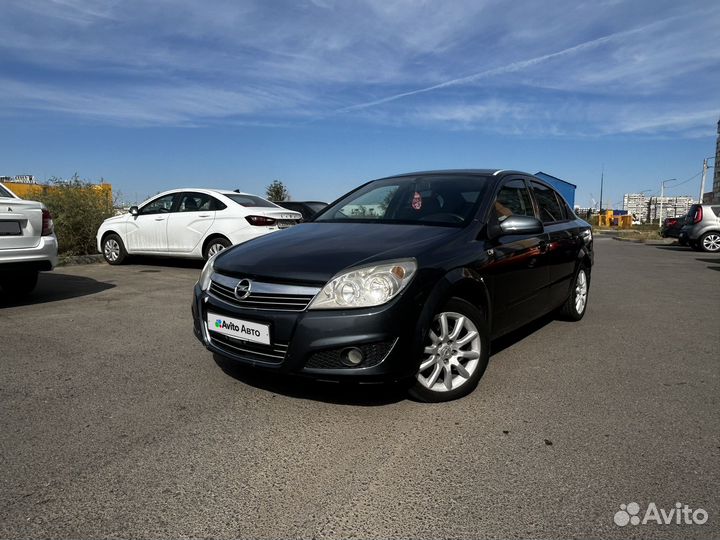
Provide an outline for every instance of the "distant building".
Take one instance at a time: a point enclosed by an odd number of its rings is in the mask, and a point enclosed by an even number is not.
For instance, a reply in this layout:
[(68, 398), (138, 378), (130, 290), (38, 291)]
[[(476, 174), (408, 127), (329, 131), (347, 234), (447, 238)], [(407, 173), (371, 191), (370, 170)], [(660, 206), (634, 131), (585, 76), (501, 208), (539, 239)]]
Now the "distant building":
[(634, 216), (642, 222), (648, 221), (648, 204), (649, 200), (645, 193), (626, 193), (623, 197), (623, 210), (626, 210), (629, 214)]
[(696, 199), (690, 196), (668, 196), (660, 197), (652, 196), (648, 197), (643, 193), (626, 193), (623, 198), (623, 209), (644, 223), (645, 222), (657, 220), (661, 214), (663, 219), (669, 217), (677, 217), (687, 214), (692, 204), (696, 203)]

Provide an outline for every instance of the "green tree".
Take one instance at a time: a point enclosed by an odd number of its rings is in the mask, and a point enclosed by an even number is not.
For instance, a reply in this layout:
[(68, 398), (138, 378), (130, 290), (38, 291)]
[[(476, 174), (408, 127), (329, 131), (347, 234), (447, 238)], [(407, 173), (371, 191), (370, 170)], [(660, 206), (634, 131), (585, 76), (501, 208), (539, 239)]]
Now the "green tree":
[(96, 236), (97, 231), (102, 222), (115, 214), (112, 193), (107, 189), (103, 189), (100, 185), (81, 179), (76, 173), (71, 179), (65, 180), (55, 177), (51, 178), (48, 185), (40, 195), (32, 197), (46, 205), (52, 214), (60, 252), (69, 255), (83, 255), (97, 253)]
[(267, 187), (266, 191), (266, 195), (269, 200), (275, 202), (280, 202), (290, 200), (290, 194), (282, 181), (276, 179)]

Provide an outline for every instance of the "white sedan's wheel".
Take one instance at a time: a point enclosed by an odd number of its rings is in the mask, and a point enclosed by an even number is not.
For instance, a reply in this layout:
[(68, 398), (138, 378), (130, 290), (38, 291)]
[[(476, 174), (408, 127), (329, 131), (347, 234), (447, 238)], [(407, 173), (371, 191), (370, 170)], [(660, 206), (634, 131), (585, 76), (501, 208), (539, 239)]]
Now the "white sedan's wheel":
[(230, 241), (223, 237), (217, 237), (210, 240), (206, 245), (204, 249), (204, 254), (205, 261), (213, 257), (218, 254), (232, 245)]
[(105, 237), (102, 243), (102, 254), (107, 262), (112, 265), (118, 265), (123, 263), (127, 256), (127, 252), (121, 239), (117, 234), (112, 233)]

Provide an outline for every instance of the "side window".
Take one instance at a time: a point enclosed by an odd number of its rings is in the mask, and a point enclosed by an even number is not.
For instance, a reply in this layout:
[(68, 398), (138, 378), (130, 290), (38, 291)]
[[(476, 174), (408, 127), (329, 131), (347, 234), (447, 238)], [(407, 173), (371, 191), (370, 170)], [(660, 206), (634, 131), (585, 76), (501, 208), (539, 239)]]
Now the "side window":
[(549, 223), (557, 221), (561, 221), (565, 219), (563, 211), (553, 190), (541, 184), (535, 182), (531, 182), (538, 206), (540, 216), (540, 220), (544, 223)]
[(209, 211), (211, 207), (212, 196), (206, 194), (189, 192), (190, 193), (184, 193), (181, 198), (178, 210), (180, 212), (186, 212)]
[(494, 211), (498, 221), (502, 221), (512, 215), (521, 215), (534, 217), (534, 210), (528, 189), (524, 181), (520, 179), (515, 179), (507, 182), (503, 185), (498, 193), (494, 206)]
[(718, 217), (720, 217), (720, 206), (712, 206), (711, 208), (714, 214)]
[(211, 197), (210, 208), (210, 210), (215, 211), (220, 211), (226, 209), (227, 207), (224, 203), (218, 200), (213, 197)]
[(139, 211), (139, 215), (146, 215), (164, 213), (170, 213), (176, 194), (171, 194), (156, 199), (142, 207)]

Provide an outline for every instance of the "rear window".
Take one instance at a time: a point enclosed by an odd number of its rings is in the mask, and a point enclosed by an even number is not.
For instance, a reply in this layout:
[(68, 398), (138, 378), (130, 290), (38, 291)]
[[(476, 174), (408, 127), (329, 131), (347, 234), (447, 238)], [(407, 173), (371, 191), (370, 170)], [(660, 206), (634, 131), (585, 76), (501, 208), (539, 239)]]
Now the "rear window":
[(6, 189), (1, 185), (0, 186), (0, 197), (14, 198), (14, 196)]
[(238, 204), (244, 207), (258, 207), (279, 208), (277, 205), (265, 199), (253, 195), (243, 194), (238, 194), (234, 193), (232, 194), (223, 194), (228, 198), (232, 200)]
[(566, 219), (562, 208), (557, 199), (553, 190), (541, 184), (535, 182), (531, 182), (538, 206), (542, 223), (549, 223), (559, 221)]

